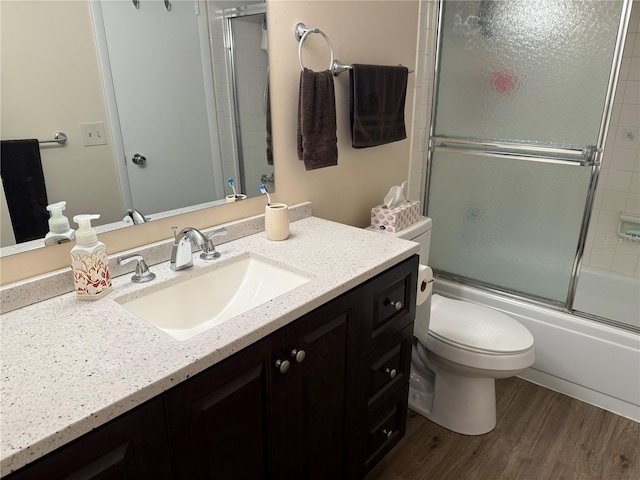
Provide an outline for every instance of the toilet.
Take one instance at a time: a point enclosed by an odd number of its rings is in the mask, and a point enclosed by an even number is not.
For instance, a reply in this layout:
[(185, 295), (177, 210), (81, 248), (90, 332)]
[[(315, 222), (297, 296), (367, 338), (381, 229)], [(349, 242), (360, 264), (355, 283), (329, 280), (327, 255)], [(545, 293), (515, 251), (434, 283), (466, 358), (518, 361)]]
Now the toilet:
[[(533, 336), (525, 327), (509, 316), (491, 308), (433, 294), (430, 299), (417, 307), (414, 329), (414, 342), (412, 352), (409, 399), (409, 407), (430, 420), (454, 432), (469, 435), (479, 435), (487, 433), (496, 427), (495, 379), (512, 377), (533, 365), (535, 357)], [(393, 235), (420, 243), (420, 264), (428, 265), (432, 220), (424, 216), (423, 219)]]

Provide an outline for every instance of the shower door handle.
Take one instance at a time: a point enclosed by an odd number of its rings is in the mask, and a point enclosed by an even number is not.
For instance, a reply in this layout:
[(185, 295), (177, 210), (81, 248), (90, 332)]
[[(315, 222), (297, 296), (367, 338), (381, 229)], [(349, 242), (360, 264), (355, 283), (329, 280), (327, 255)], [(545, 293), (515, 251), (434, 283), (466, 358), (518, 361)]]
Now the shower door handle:
[(599, 165), (602, 152), (602, 149), (595, 146), (588, 146), (583, 149), (558, 147), (558, 146), (529, 145), (488, 140), (473, 140), (453, 139), (445, 137), (431, 137), (428, 149), (432, 152), (443, 151), (498, 158), (567, 165), (577, 167)]

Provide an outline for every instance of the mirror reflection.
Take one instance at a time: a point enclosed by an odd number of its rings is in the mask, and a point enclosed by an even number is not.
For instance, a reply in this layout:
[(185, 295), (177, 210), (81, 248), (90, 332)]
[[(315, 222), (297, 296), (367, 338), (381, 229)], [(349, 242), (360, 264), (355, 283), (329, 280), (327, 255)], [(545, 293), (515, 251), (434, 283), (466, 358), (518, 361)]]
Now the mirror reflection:
[[(266, 3), (253, 1), (172, 0), (168, 9), (163, 0), (143, 0), (136, 4), (129, 0), (28, 1), (2, 1), (2, 128), (3, 152), (9, 140), (40, 139), (34, 158), (25, 164), (40, 168), (41, 181), (34, 182), (32, 173), (6, 167), (20, 160), (20, 155), (2, 155), (2, 247), (25, 242), (17, 247), (2, 248), (2, 255), (46, 245), (43, 238), (49, 231), (47, 205), (65, 201), (67, 218), (83, 213), (101, 213), (99, 224), (109, 229), (236, 200), (235, 195), (259, 196), (258, 184), (264, 183), (271, 192), (275, 189), (268, 123), (269, 110)], [(12, 182), (29, 183), (29, 189), (19, 188), (20, 198), (7, 185)], [(55, 131), (64, 132), (69, 139), (63, 144), (51, 142)], [(27, 233), (11, 227), (21, 222), (30, 225)]]

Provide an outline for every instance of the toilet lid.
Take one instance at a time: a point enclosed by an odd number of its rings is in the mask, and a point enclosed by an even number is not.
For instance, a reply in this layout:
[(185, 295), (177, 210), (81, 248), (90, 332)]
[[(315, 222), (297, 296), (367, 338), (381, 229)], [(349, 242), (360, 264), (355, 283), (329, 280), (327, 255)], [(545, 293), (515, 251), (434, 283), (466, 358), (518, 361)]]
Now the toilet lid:
[(433, 295), (429, 328), (429, 335), (437, 339), (464, 349), (500, 354), (521, 352), (531, 348), (533, 344), (533, 338), (531, 334), (525, 327), (509, 316), (491, 308), (462, 301), (445, 298), (438, 295)]

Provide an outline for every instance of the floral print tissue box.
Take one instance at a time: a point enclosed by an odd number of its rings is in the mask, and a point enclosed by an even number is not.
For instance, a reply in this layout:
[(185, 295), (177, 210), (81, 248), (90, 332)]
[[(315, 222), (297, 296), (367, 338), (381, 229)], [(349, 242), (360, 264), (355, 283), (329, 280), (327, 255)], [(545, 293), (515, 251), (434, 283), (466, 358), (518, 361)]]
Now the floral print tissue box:
[(405, 228), (418, 221), (421, 216), (419, 206), (420, 202), (414, 201), (408, 201), (389, 210), (385, 205), (380, 205), (371, 209), (371, 225), (377, 229), (383, 230), (391, 233), (395, 233)]

